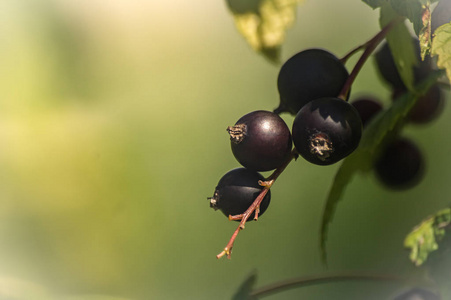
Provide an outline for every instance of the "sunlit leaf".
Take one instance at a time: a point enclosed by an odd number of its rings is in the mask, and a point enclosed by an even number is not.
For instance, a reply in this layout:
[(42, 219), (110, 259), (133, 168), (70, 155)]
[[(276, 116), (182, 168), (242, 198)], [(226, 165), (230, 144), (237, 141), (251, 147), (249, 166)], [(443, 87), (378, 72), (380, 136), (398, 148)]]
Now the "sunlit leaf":
[(228, 6), (234, 17), (236, 26), (239, 31), (245, 38), (252, 48), (256, 51), (262, 54), (271, 61), (276, 63), (280, 61), (280, 49), (285, 38), (286, 30), (293, 25), (296, 15), (297, 4), (303, 0), (227, 0)]
[(451, 82), (451, 22), (438, 27), (435, 31), (432, 46), (432, 56), (438, 56), (437, 65), (438, 67), (446, 70), (447, 77)]
[[(396, 66), (402, 80), (405, 85), (409, 90), (413, 90), (413, 85), (414, 79), (413, 68), (418, 62), (415, 55), (415, 51), (411, 35), (404, 23), (399, 23), (388, 33), (386, 39), (389, 45)], [(392, 21), (393, 19), (398, 17), (398, 14), (388, 5), (381, 6), (380, 19), (380, 26), (382, 28)]]
[(357, 172), (369, 172), (372, 168), (372, 161), (376, 158), (381, 147), (401, 129), (407, 116), (419, 97), (428, 91), (431, 86), (436, 82), (443, 72), (434, 72), (428, 79), (418, 86), (416, 93), (407, 93), (394, 102), (389, 108), (376, 116), (368, 125), (365, 129), (358, 149), (346, 159), (344, 161), (337, 172), (325, 203), (321, 224), (320, 243), (323, 261), (326, 261), (326, 246), (328, 227), (333, 218), (337, 206), (343, 195), (347, 185)]
[(438, 242), (445, 236), (445, 229), (451, 222), (451, 208), (446, 208), (431, 216), (426, 219), (412, 230), (407, 236), (404, 242), (404, 246), (411, 249), (410, 256), (411, 261), (417, 266), (423, 264), (427, 259), (430, 253), (438, 249)]

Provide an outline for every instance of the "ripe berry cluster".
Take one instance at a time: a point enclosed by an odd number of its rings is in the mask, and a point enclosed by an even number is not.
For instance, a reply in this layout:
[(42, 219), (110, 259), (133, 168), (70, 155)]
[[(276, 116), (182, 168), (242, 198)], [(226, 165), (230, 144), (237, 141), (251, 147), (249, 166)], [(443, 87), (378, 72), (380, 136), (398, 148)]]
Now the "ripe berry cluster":
[[(308, 49), (295, 54), (282, 65), (277, 80), (280, 102), (274, 112), (259, 110), (244, 115), (232, 126), (227, 127), (233, 155), (242, 167), (227, 172), (219, 181), (212, 197), (208, 198), (213, 209), (219, 210), (231, 220), (241, 221), (239, 225), (226, 247), (217, 257), (230, 256), (235, 238), (248, 220), (256, 220), (267, 210), (271, 197), (270, 188), (274, 182), (292, 160), (300, 156), (309, 162), (318, 165), (330, 165), (338, 162), (348, 156), (358, 147), (364, 126), (383, 108), (379, 101), (367, 97), (348, 102), (351, 86), (361, 67), (394, 23), (391, 23), (367, 43), (352, 51), (342, 59), (323, 49)], [(397, 188), (409, 187), (420, 179), (424, 165), (421, 153), (412, 141), (399, 137), (384, 148), (374, 165), (374, 169), (381, 181), (390, 187)], [(375, 56), (380, 73), (392, 89), (394, 96), (408, 92), (397, 71), (388, 45), (384, 44)], [(433, 87), (424, 97), (424, 102), (420, 99), (409, 117), (410, 122), (432, 121), (443, 101), (440, 90)], [(430, 60), (424, 60), (413, 71), (416, 83), (427, 77), (432, 69)], [(364, 52), (350, 74), (344, 66), (348, 56), (363, 48)], [(295, 116), (291, 130), (278, 114), (289, 113)], [(259, 172), (275, 170), (266, 180)]]
[[(229, 171), (219, 181), (212, 197), (209, 198), (211, 207), (222, 212), (231, 220), (241, 221), (236, 233), (244, 227), (244, 223), (251, 219), (255, 220), (265, 212), (270, 202), (271, 195), (269, 189), (274, 181), (291, 160), (301, 155), (306, 160), (317, 165), (329, 165), (338, 162), (353, 152), (358, 146), (362, 133), (362, 122), (357, 109), (346, 101), (349, 92), (345, 91), (346, 99), (338, 98), (350, 77), (342, 61), (329, 52), (321, 49), (308, 49), (298, 53), (285, 62), (280, 70), (277, 83), (280, 96), (280, 104), (273, 112), (261, 110), (251, 112), (241, 117), (234, 125), (227, 128), (233, 155), (243, 167)], [(296, 115), (291, 130), (280, 116), (283, 111)], [(230, 256), (233, 239), (219, 256), (225, 255)], [(277, 170), (265, 180), (259, 172)]]

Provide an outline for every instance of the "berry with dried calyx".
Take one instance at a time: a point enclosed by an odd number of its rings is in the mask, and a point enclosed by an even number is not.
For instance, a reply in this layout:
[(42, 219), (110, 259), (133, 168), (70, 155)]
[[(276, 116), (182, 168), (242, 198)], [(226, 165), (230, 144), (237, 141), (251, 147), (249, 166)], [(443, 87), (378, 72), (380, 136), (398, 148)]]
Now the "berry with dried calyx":
[(230, 136), (232, 152), (238, 162), (246, 168), (258, 171), (269, 171), (277, 168), (283, 164), (290, 155), (292, 147), (292, 140), (290, 130), (282, 118), (273, 112), (258, 110), (245, 115), (238, 120), (234, 126), (229, 126), (227, 130)]
[(353, 152), (359, 144), (362, 133), (362, 123), (359, 115), (356, 109), (350, 104), (342, 99), (330, 97), (315, 100), (310, 102), (299, 111), (293, 123), (292, 134), (295, 147), (298, 153), (309, 162), (319, 165), (329, 165), (337, 162), (344, 158)]

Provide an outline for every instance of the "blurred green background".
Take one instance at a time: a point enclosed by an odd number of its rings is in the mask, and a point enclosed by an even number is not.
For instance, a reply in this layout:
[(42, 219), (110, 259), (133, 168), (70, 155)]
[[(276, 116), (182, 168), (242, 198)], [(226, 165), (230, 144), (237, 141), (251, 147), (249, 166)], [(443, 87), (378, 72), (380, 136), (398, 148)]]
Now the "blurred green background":
[[(271, 110), (279, 104), (276, 80), (279, 68), (255, 53), (237, 31), (225, 1), (85, 0), (13, 0), (0, 3), (0, 299), (230, 299), (242, 281), (255, 269), (258, 275), (258, 286), (292, 277), (320, 274), (331, 271), (368, 271), (406, 276), (422, 275), (408, 260), (408, 252), (401, 246), (405, 235), (427, 215), (449, 204), (451, 151), (448, 107), (439, 120), (427, 126), (406, 128), (406, 134), (419, 143), (427, 158), (427, 175), (419, 186), (406, 192), (392, 192), (381, 187), (372, 176), (356, 177), (348, 188), (330, 228), (328, 242), (329, 270), (321, 264), (319, 250), (319, 227), (324, 201), (338, 166), (318, 167), (301, 160), (291, 164), (272, 189), (272, 203), (265, 216), (256, 223), (249, 223), (238, 237), (231, 260), (215, 258), (227, 242), (237, 225), (210, 209), (207, 197), (211, 196), (220, 177), (238, 164), (231, 153), (226, 128), (247, 112), (260, 109)], [(360, 1), (306, 1), (298, 8), (296, 25), (288, 31), (282, 53), (282, 61), (306, 47), (326, 48), (340, 57), (378, 32), (378, 13)], [(286, 292), (268, 299), (283, 299), (382, 299), (403, 287), (398, 284), (360, 283), (331, 284)], [(353, 94), (372, 93), (388, 103), (389, 91), (380, 83), (371, 62), (365, 66), (353, 87)], [(293, 117), (283, 116), (290, 126)]]

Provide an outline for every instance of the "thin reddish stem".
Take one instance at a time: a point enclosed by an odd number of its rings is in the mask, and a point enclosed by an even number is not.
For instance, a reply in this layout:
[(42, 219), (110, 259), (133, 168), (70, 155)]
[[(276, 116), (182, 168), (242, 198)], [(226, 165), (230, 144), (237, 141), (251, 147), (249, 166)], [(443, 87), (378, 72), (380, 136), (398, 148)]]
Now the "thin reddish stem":
[(258, 219), (259, 208), (261, 203), (267, 194), (271, 187), (275, 181), (285, 169), (294, 158), (295, 160), (298, 156), (297, 150), (293, 149), (290, 155), (283, 165), (275, 170), (265, 181), (259, 181), (259, 184), (264, 187), (260, 193), (254, 201), (250, 206), (244, 213), (239, 215), (229, 216), (229, 220), (241, 220), (239, 225), (233, 234), (223, 251), (216, 256), (218, 259), (226, 255), (230, 260), (231, 256), (231, 252), (236, 238), (238, 234), (241, 230), (245, 228), (245, 224), (253, 212), (255, 211), (254, 221)]
[(376, 274), (356, 272), (342, 272), (340, 273), (334, 273), (315, 276), (308, 276), (286, 280), (261, 287), (250, 292), (249, 296), (257, 298), (261, 298), (283, 291), (294, 288), (324, 284), (343, 281), (378, 281), (395, 282), (424, 287), (426, 288), (437, 289), (436, 283), (421, 280), (419, 281), (412, 279), (390, 274)]
[(341, 60), (346, 59), (357, 51), (362, 47), (366, 48), (363, 53), (354, 67), (352, 71), (344, 85), (338, 97), (338, 98), (342, 99), (346, 101), (349, 91), (354, 81), (368, 58), (377, 46), (385, 37), (390, 30), (397, 24), (405, 18), (396, 18), (388, 24), (377, 34), (370, 40), (366, 43), (350, 52), (346, 57)]
[(349, 52), (342, 58), (340, 60), (344, 65), (348, 60), (351, 57), (356, 53), (361, 50), (365, 49), (365, 46), (366, 48), (368, 42), (366, 43), (361, 45), (355, 48)]
[[(270, 186), (265, 186), (265, 187), (251, 205), (243, 214), (235, 216), (229, 216), (229, 220), (237, 220), (233, 218), (236, 218), (241, 219), (240, 224), (237, 228), (226, 246), (223, 251), (219, 254), (217, 256), (218, 259), (227, 254), (227, 258), (231, 259), (231, 253), (235, 239), (240, 231), (241, 230), (245, 228), (245, 224), (248, 219), (252, 213), (253, 212), (259, 207), (262, 201), (266, 195), (270, 188)], [(255, 219), (256, 221), (257, 214), (255, 214)]]

